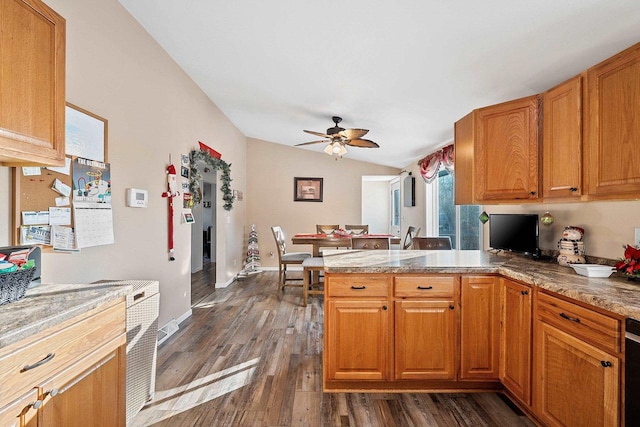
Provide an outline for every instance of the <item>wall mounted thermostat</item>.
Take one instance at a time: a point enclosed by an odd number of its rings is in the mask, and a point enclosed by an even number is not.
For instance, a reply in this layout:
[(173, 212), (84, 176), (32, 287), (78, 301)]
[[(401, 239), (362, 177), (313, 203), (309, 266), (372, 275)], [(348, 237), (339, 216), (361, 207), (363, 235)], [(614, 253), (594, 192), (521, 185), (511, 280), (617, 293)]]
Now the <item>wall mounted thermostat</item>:
[(126, 204), (128, 207), (143, 208), (147, 208), (148, 198), (148, 194), (147, 190), (136, 189), (134, 188), (130, 188), (125, 191), (127, 191), (126, 200)]

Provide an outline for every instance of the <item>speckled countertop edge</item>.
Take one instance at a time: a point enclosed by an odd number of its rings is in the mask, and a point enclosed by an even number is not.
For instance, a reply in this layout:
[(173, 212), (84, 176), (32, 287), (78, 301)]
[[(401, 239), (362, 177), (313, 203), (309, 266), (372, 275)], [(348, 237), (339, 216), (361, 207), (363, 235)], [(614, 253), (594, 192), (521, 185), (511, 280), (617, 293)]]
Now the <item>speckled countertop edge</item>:
[(623, 316), (640, 319), (640, 284), (635, 284), (615, 275), (609, 278), (591, 278), (577, 275), (572, 268), (558, 265), (554, 262), (536, 261), (516, 255), (497, 255), (481, 251), (328, 251), (325, 259), (325, 271), (329, 273), (380, 273), (403, 274), (409, 273), (422, 274), (499, 274), (507, 278), (514, 279)]
[(28, 290), (24, 298), (14, 302), (0, 306), (0, 349), (40, 332), (116, 299), (125, 297), (132, 289), (132, 285), (113, 282), (105, 284), (43, 284)]

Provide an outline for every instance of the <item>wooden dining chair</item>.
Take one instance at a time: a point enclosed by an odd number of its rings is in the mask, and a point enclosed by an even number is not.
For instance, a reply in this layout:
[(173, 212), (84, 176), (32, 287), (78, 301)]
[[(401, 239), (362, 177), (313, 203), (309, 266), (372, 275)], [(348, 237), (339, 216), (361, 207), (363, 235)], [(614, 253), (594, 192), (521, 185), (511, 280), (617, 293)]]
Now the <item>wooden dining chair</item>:
[(352, 246), (351, 244), (352, 249), (365, 249), (386, 250), (390, 249), (390, 238), (388, 237), (351, 237)]
[(302, 281), (305, 277), (295, 278), (287, 278), (287, 265), (302, 265), (304, 260), (312, 256), (312, 254), (307, 252), (287, 252), (286, 248), (285, 237), (281, 227), (277, 226), (271, 227), (276, 243), (278, 253), (279, 285), (283, 291), (285, 286), (292, 286), (303, 287), (302, 283), (294, 284), (287, 284), (287, 281)]
[(413, 242), (413, 249), (424, 250), (451, 250), (452, 248), (451, 241), (449, 236), (441, 236), (439, 237), (414, 237)]
[(418, 235), (420, 231), (420, 227), (409, 226), (403, 242), (403, 248), (404, 250), (411, 249), (413, 245), (413, 239), (418, 236)]
[(366, 234), (370, 233), (369, 232), (369, 225), (345, 225), (345, 230), (347, 231), (351, 231), (353, 235)]
[(327, 225), (321, 224), (317, 224), (316, 227), (316, 232), (319, 234), (332, 234), (339, 229), (339, 224), (333, 224)]

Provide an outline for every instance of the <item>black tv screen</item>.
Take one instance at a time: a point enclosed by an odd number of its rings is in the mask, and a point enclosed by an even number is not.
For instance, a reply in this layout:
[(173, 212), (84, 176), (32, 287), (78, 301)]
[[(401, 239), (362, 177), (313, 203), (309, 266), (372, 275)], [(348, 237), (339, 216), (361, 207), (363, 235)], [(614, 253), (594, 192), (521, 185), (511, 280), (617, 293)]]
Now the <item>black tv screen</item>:
[(500, 249), (515, 252), (530, 254), (536, 257), (539, 253), (539, 241), (538, 214), (491, 214), (489, 222), (490, 224), (490, 247), (494, 249)]

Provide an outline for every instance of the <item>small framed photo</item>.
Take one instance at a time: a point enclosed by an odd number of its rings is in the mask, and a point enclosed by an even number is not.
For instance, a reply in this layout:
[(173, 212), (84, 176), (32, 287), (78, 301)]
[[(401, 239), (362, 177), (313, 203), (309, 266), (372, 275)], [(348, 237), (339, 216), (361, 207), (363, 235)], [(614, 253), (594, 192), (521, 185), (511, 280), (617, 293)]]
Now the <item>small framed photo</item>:
[(315, 202), (323, 202), (323, 178), (294, 177), (294, 201)]
[(189, 163), (189, 156), (185, 154), (181, 154), (181, 165), (183, 166), (187, 166)]
[(185, 178), (189, 178), (189, 168), (185, 166), (182, 166), (181, 169), (181, 176)]
[(183, 218), (185, 223), (193, 223), (194, 221), (194, 217), (192, 213), (190, 212), (186, 212), (184, 213), (183, 214)]

